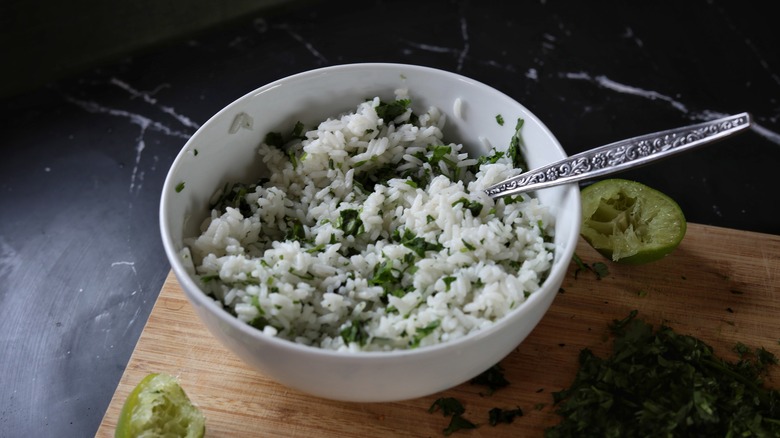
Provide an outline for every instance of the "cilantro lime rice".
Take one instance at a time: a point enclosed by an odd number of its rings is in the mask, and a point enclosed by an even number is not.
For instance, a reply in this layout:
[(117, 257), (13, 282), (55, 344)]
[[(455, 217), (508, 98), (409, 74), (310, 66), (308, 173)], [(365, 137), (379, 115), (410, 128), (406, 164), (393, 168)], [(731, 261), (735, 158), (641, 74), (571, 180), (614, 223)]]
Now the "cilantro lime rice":
[(553, 261), (553, 216), (535, 198), (518, 196), (492, 200), (483, 189), (520, 172), (516, 141), (506, 153), (494, 151), (479, 159), (469, 158), (460, 145), (443, 140), (444, 114), (434, 107), (422, 114), (412, 113), (407, 90), (396, 90), (396, 101), (386, 103), (377, 98), (360, 103), (353, 112), (325, 120), (307, 132), (300, 123), (287, 132), (267, 134), (258, 151), (270, 177), (252, 184), (225, 185), (214, 197), (211, 214), (201, 226), (202, 234), (186, 240), (181, 256), (204, 290), (236, 317), (269, 335), (320, 348), (344, 351), (375, 351), (417, 348), (452, 340), (494, 324), (540, 287)]

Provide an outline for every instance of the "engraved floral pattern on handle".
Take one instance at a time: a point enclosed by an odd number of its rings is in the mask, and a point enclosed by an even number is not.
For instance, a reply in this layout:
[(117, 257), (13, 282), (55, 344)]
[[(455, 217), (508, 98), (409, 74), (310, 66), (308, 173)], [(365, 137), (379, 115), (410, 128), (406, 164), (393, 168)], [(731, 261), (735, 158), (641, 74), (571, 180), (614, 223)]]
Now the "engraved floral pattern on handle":
[(727, 136), (746, 128), (750, 125), (750, 117), (746, 112), (708, 122), (636, 137), (593, 149), (573, 156), (556, 163), (525, 173), (490, 187), (486, 191), (489, 196), (494, 197), (503, 196), (533, 189), (527, 187), (533, 185), (543, 187), (555, 185), (555, 181), (572, 182), (630, 168), (647, 162)]

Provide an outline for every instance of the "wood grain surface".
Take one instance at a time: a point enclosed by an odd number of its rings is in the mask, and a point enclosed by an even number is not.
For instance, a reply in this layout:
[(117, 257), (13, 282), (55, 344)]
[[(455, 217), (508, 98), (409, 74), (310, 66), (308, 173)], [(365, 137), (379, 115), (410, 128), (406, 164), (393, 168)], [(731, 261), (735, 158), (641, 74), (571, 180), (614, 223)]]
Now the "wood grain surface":
[[(712, 345), (719, 356), (734, 360), (733, 347), (738, 341), (752, 347), (763, 347), (780, 357), (780, 236), (690, 224), (681, 246), (671, 255), (661, 261), (641, 266), (624, 266), (606, 262), (610, 273), (600, 280), (591, 272), (577, 272), (573, 262), (558, 296), (538, 326), (524, 342), (500, 363), (511, 385), (487, 396), (484, 387), (467, 383), (427, 397), (392, 403), (348, 403), (316, 398), (280, 385), (251, 369), (221, 345), (198, 320), (173, 275), (169, 274), (96, 435), (111, 438), (124, 400), (135, 385), (150, 372), (165, 372), (177, 376), (186, 392), (207, 416), (207, 437), (355, 437), (378, 436), (409, 437), (439, 437), (450, 420), (439, 413), (428, 413), (428, 409), (438, 397), (456, 397), (466, 406), (464, 417), (479, 425), (477, 429), (457, 432), (455, 436), (525, 437), (542, 436), (546, 428), (560, 421), (552, 401), (552, 392), (568, 387), (576, 374), (578, 353), (585, 347), (604, 357), (611, 347), (607, 326), (612, 320), (624, 318), (636, 308), (640, 318), (654, 325), (665, 324), (682, 334), (691, 334)], [(511, 424), (488, 425), (488, 411), (494, 407), (523, 409), (524, 414)], [(576, 252), (585, 263), (606, 261), (581, 240)], [(774, 388), (780, 387), (780, 371), (773, 369), (766, 383)]]

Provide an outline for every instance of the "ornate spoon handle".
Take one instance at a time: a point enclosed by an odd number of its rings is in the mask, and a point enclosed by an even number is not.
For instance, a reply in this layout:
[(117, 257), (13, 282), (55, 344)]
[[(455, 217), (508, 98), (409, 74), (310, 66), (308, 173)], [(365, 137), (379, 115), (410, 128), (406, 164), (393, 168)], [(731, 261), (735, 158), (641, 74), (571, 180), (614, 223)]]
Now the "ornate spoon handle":
[(748, 128), (751, 123), (750, 115), (746, 112), (698, 124), (644, 135), (620, 141), (586, 151), (556, 162), (524, 173), (496, 184), (485, 190), (489, 196), (496, 198), (563, 184), (594, 178), (626, 170), (719, 140)]

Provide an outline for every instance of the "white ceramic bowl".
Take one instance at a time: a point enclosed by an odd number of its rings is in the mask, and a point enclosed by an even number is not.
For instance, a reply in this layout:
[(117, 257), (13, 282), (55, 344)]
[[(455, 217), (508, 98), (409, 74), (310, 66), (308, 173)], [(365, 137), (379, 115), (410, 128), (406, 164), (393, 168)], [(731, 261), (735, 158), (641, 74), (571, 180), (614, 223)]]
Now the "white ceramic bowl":
[[(199, 235), (198, 226), (208, 213), (208, 199), (227, 182), (256, 181), (257, 147), (266, 133), (301, 121), (308, 126), (343, 112), (352, 111), (359, 102), (374, 96), (392, 101), (396, 88), (408, 87), (416, 113), (435, 105), (448, 116), (445, 140), (462, 143), (473, 157), (487, 152), (481, 137), (496, 145), (507, 145), (518, 117), (525, 119), (522, 135), (527, 148), (526, 157), (531, 168), (564, 158), (565, 153), (557, 140), (538, 118), (518, 102), (487, 85), (457, 74), (419, 66), (392, 64), (351, 64), (331, 67), (300, 73), (263, 86), (238, 99), (217, 113), (191, 137), (173, 163), (163, 187), (160, 214), (162, 241), (172, 268), (195, 311), (214, 336), (239, 357), (263, 374), (287, 386), (324, 398), (351, 401), (394, 401), (430, 395), (467, 381), (500, 361), (524, 340), (541, 319), (557, 294), (578, 239), (580, 219), (580, 197), (576, 184), (542, 190), (537, 195), (556, 214), (555, 241), (557, 248), (552, 269), (541, 290), (534, 293), (520, 306), (491, 327), (447, 343), (406, 351), (349, 353), (327, 351), (268, 336), (230, 315), (205, 294), (188, 274), (179, 259), (183, 238)], [(507, 122), (501, 127), (495, 120), (500, 113)], [(184, 180), (185, 190), (177, 191), (176, 186)], [(235, 118), (243, 112), (250, 118), (239, 119)]]

